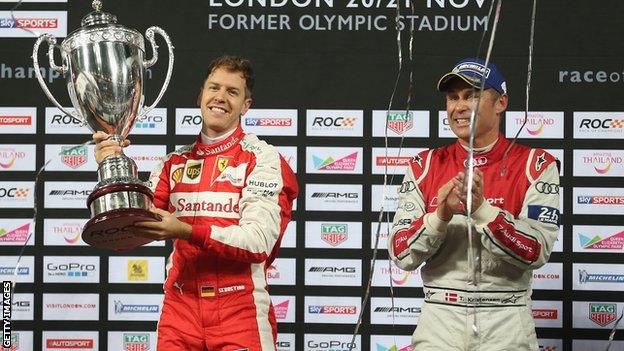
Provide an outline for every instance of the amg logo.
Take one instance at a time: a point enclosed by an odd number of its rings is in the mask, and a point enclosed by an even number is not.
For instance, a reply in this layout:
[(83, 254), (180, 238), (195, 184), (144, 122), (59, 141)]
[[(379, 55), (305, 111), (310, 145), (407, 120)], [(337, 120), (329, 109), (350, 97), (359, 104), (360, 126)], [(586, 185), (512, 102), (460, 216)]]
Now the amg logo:
[(374, 311), (375, 312), (390, 313), (388, 312), (401, 313), (412, 313), (417, 314), (421, 312), (421, 308), (419, 307), (398, 307), (394, 306), (396, 307), (376, 307)]
[(345, 273), (355, 273), (357, 268), (353, 267), (311, 267), (308, 272), (331, 272), (336, 273), (340, 272)]
[(359, 195), (358, 193), (345, 193), (331, 192), (327, 193), (317, 192), (312, 194), (312, 198), (345, 198), (356, 199), (360, 196)]
[(56, 196), (65, 196), (69, 195), (74, 196), (86, 196), (90, 195), (91, 191), (92, 190), (52, 190), (49, 195)]

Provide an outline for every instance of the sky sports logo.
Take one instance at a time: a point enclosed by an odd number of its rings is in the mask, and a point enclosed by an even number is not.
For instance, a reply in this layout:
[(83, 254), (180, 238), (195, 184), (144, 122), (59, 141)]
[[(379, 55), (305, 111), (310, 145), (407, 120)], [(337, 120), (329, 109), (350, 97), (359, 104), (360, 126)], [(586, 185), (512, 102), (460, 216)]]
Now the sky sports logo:
[(59, 27), (58, 19), (54, 18), (0, 18), (0, 28), (12, 28), (35, 29), (55, 29)]
[(245, 121), (245, 126), (268, 127), (288, 127), (292, 126), (292, 118), (246, 118)]
[(307, 307), (310, 314), (321, 314), (344, 315), (355, 315), (357, 312), (357, 306), (345, 306), (323, 305), (311, 305)]
[(577, 204), (584, 204), (605, 205), (624, 205), (624, 196), (577, 196)]

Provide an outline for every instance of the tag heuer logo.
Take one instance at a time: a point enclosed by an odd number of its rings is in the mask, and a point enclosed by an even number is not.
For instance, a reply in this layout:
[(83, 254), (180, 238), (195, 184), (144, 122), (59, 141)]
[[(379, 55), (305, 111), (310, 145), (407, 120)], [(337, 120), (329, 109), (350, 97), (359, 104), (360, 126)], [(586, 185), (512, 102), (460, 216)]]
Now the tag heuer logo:
[(217, 165), (219, 172), (223, 172), (223, 170), (227, 167), (228, 163), (228, 158), (220, 157), (218, 157), (217, 160)]
[(406, 115), (403, 111), (398, 113), (388, 113), (387, 122), (388, 128), (398, 134), (402, 134), (409, 130), (413, 127), (413, 116), (411, 112)]
[(190, 179), (195, 179), (200, 175), (201, 171), (201, 164), (196, 164), (194, 165), (188, 166), (186, 169), (186, 176)]
[(347, 224), (321, 224), (321, 239), (331, 245), (336, 246), (344, 242), (348, 237), (348, 228)]
[(75, 169), (83, 165), (87, 162), (87, 148), (84, 146), (62, 146), (61, 151), (61, 161), (65, 164), (74, 169)]
[(149, 333), (123, 333), (123, 351), (150, 351), (149, 337)]
[(617, 314), (617, 304), (589, 303), (589, 319), (601, 326), (604, 327), (616, 320)]

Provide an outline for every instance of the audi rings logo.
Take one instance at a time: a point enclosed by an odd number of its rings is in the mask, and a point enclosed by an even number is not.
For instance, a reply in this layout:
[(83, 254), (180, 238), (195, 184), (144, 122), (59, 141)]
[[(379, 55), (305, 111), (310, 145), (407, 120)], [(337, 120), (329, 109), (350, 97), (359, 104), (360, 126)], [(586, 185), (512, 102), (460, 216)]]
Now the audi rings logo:
[(559, 190), (560, 186), (558, 184), (539, 181), (535, 184), (535, 188), (539, 193), (546, 194), (559, 194)]
[[(481, 157), (473, 158), (473, 163), (474, 167), (479, 167), (484, 165), (487, 164), (488, 160), (486, 157), (482, 156)], [(468, 163), (468, 159), (464, 160), (464, 166), (466, 167)]]

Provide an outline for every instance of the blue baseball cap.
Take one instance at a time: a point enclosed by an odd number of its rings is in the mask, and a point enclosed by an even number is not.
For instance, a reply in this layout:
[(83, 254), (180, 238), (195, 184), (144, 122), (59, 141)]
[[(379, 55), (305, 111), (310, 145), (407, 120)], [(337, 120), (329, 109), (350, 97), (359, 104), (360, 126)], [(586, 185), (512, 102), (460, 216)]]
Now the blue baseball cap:
[(491, 88), (502, 94), (507, 94), (507, 89), (506, 82), (503, 76), (496, 66), (490, 62), (486, 69), (484, 60), (479, 58), (465, 58), (457, 63), (450, 72), (441, 77), (437, 85), (437, 89), (443, 92), (448, 90), (448, 87), (452, 80), (456, 78), (460, 78), (473, 87), (480, 88), (483, 79), (485, 76), (485, 82), (484, 86), (486, 89)]

